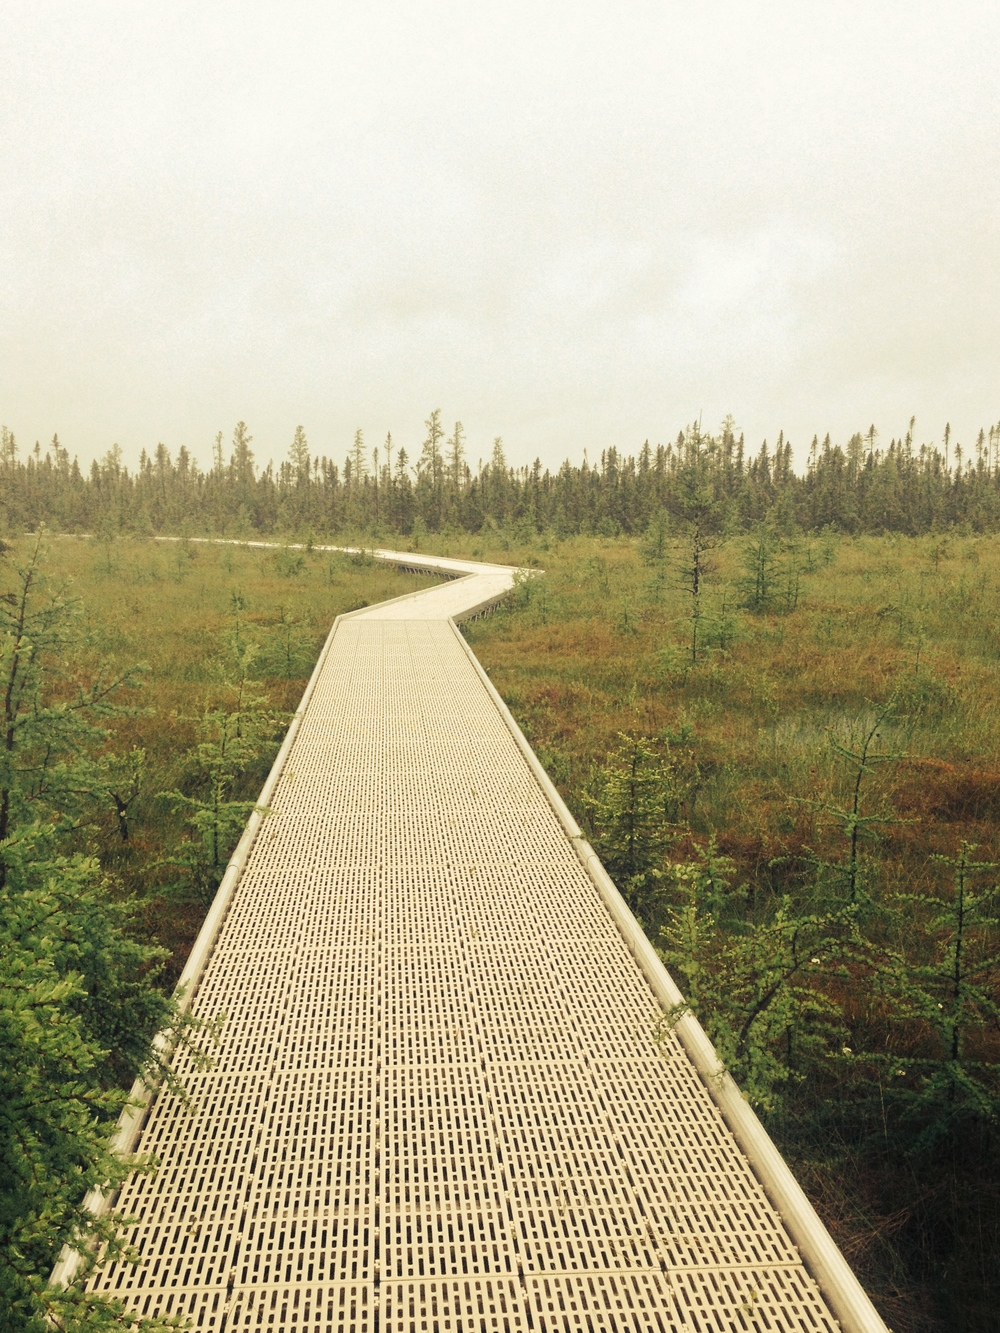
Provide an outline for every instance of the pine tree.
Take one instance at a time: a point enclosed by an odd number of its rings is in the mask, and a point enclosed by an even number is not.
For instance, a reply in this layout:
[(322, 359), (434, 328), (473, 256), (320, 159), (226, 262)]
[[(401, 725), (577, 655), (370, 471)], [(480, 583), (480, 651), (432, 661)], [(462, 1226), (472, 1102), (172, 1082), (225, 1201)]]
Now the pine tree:
[(419, 474), (425, 476), (434, 483), (439, 483), (443, 474), (443, 460), (441, 450), (441, 443), (444, 437), (444, 431), (441, 425), (441, 409), (435, 409), (425, 423), (427, 434), (423, 444), (421, 456), (417, 465)]
[(843, 1046), (847, 1034), (839, 1006), (828, 996), (825, 978), (838, 973), (859, 948), (853, 914), (848, 910), (825, 914), (797, 914), (789, 897), (783, 897), (766, 920), (749, 924), (720, 921), (720, 895), (727, 890), (731, 864), (711, 849), (696, 861), (671, 866), (671, 876), (680, 901), (662, 931), (664, 961), (679, 974), (686, 999), (668, 1018), (673, 1023), (690, 1009), (702, 1021), (724, 1064), (752, 1104), (766, 1111), (779, 1110), (788, 1089), (805, 1078)]
[(742, 606), (755, 612), (761, 613), (774, 610), (778, 597), (780, 581), (778, 564), (780, 545), (777, 535), (769, 522), (759, 525), (745, 544), (743, 550), (743, 575), (738, 584)]
[(213, 474), (220, 479), (224, 476), (225, 468), (223, 441), (223, 434), (220, 430), (214, 438), (212, 451), (213, 459)]
[(973, 860), (975, 847), (963, 841), (956, 857), (935, 856), (933, 860), (950, 871), (951, 885), (945, 892), (899, 894), (894, 905), (905, 917), (907, 936), (917, 936), (916, 958), (897, 956), (883, 967), (879, 980), (893, 1025), (921, 1032), (923, 1040), (903, 1054), (892, 1053), (864, 1056), (861, 1060), (878, 1064), (888, 1071), (888, 1095), (918, 1132), (911, 1144), (912, 1153), (932, 1149), (943, 1139), (977, 1124), (987, 1130), (1000, 1120), (1000, 1070), (992, 1039), (1000, 1025), (1000, 886), (995, 881), (998, 864)]
[(238, 486), (245, 487), (252, 485), (255, 479), (254, 456), (250, 448), (252, 439), (245, 422), (239, 421), (234, 429), (232, 445), (233, 449), (230, 466), (231, 472)]
[(450, 483), (456, 492), (461, 488), (464, 477), (464, 466), (465, 452), (464, 429), (461, 422), (455, 422), (453, 433), (448, 442), (448, 471)]
[[(39, 534), (21, 565), (3, 569), (5, 590), (0, 594), (0, 686), (5, 700), (0, 768), (0, 1299), (1, 1333), (45, 1333), (49, 1329), (108, 1329), (129, 1324), (118, 1307), (101, 1296), (56, 1291), (45, 1282), (64, 1244), (87, 1247), (92, 1241), (108, 1242), (102, 1260), (120, 1253), (117, 1216), (97, 1220), (82, 1204), (87, 1191), (118, 1185), (131, 1167), (111, 1156), (109, 1146), (126, 1088), (141, 1071), (153, 1078), (164, 1073), (153, 1053), (153, 1037), (172, 1023), (179, 1038), (192, 1031), (156, 984), (165, 951), (134, 941), (137, 905), (110, 893), (96, 862), (72, 851), (71, 840), (86, 812), (107, 795), (114, 765), (96, 755), (109, 736), (98, 723), (116, 712), (110, 698), (131, 676), (100, 671), (88, 678), (75, 666), (74, 604), (47, 587), (43, 566), (44, 542)], [(67, 695), (65, 680), (76, 682)]]
[(52, 1288), (46, 1280), (65, 1244), (85, 1252), (84, 1270), (122, 1255), (121, 1216), (113, 1212), (99, 1219), (83, 1204), (88, 1190), (109, 1190), (122, 1183), (134, 1165), (109, 1152), (117, 1115), (126, 1103), (125, 1087), (143, 1070), (150, 1081), (167, 1073), (151, 1056), (153, 1035), (164, 1030), (167, 1050), (179, 1039), (189, 1043), (197, 1028), (177, 1018), (175, 1006), (154, 985), (165, 951), (133, 942), (135, 904), (114, 901), (95, 862), (79, 857), (38, 866), (28, 842), (19, 843), (13, 884), (0, 892), (0, 1329), (4, 1333), (48, 1333), (52, 1327), (71, 1333), (128, 1327), (163, 1327), (159, 1322), (124, 1318), (120, 1306), (105, 1297)]
[(356, 487), (360, 486), (368, 472), (364, 441), (363, 430), (359, 427), (355, 432), (353, 444), (350, 454), (352, 484)]
[(620, 733), (619, 746), (596, 771), (584, 800), (590, 812), (595, 848), (632, 909), (642, 918), (654, 910), (661, 893), (662, 869), (665, 852), (676, 836), (676, 810), (682, 781), (666, 745), (635, 733)]
[(311, 460), (308, 444), (303, 426), (297, 425), (289, 450), (289, 460), (296, 486), (301, 488), (309, 485)]
[[(197, 724), (200, 739), (189, 764), (191, 790), (176, 789), (159, 793), (177, 810), (184, 811), (190, 832), (173, 853), (158, 864), (160, 868), (179, 873), (167, 890), (182, 900), (193, 900), (206, 907), (211, 902), (240, 835), (256, 805), (233, 795), (237, 782), (273, 745), (273, 736), (279, 718), (260, 691), (260, 683), (250, 676), (259, 652), (258, 645), (245, 637), (242, 613), (247, 607), (238, 595), (233, 598), (232, 622), (225, 647), (225, 659), (217, 665), (221, 683), (206, 700)], [(289, 622), (288, 654), (293, 652), (294, 624)]]
[(853, 736), (840, 740), (831, 730), (828, 735), (831, 754), (845, 765), (848, 782), (848, 802), (803, 800), (802, 804), (839, 831), (846, 845), (846, 855), (837, 861), (829, 861), (807, 848), (821, 893), (853, 905), (869, 895), (869, 891), (863, 847), (867, 843), (878, 840), (880, 828), (903, 823), (889, 810), (866, 810), (867, 783), (883, 765), (898, 762), (906, 757), (902, 751), (878, 749), (882, 733), (898, 714), (896, 698), (892, 698), (875, 710), (874, 716), (863, 721)]
[(721, 523), (722, 506), (715, 492), (712, 459), (697, 428), (692, 428), (681, 442), (683, 452), (682, 461), (677, 473), (677, 486), (670, 504), (679, 521), (686, 561), (680, 568), (681, 585), (690, 596), (690, 657), (692, 664), (698, 663), (701, 646), (702, 595), (704, 579), (709, 570), (708, 553), (715, 544)]
[[(125, 685), (138, 683), (137, 670), (116, 671), (104, 666), (88, 676), (74, 675), (75, 627), (80, 615), (80, 604), (49, 588), (44, 569), (45, 539), (41, 531), (33, 542), (22, 565), (13, 569), (0, 599), (0, 859), (0, 889), (6, 882), (8, 865), (23, 831), (43, 829), (52, 841), (101, 800), (102, 780), (91, 758), (108, 737), (100, 722), (121, 712), (112, 699)], [(75, 687), (68, 695), (64, 688), (57, 696), (53, 688), (56, 678), (64, 685), (68, 677)]]
[(6, 475), (12, 474), (17, 462), (18, 448), (14, 434), (5, 425), (0, 428), (0, 467)]

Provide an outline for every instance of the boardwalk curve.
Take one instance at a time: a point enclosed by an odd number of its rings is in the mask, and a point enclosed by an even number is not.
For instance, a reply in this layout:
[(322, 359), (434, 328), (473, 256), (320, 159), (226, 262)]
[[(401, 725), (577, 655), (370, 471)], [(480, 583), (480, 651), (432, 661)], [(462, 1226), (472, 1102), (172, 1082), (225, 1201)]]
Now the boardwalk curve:
[(449, 582), (337, 619), (262, 797), (273, 813), (252, 819), (182, 978), (197, 1014), (228, 1016), (214, 1069), (199, 1073), (175, 1057), (192, 1108), (164, 1091), (122, 1123), (120, 1148), (156, 1154), (159, 1172), (127, 1181), (116, 1206), (138, 1220), (129, 1233), (142, 1264), (110, 1264), (93, 1283), (143, 1313), (183, 1314), (196, 1328), (284, 1333), (598, 1333), (666, 1333), (670, 1330), (884, 1330), (884, 1326), (691, 1017), (663, 1039), (658, 1020), (678, 994), (453, 623), (496, 602), (513, 585), (514, 569), (380, 551), (379, 558), (451, 575)]

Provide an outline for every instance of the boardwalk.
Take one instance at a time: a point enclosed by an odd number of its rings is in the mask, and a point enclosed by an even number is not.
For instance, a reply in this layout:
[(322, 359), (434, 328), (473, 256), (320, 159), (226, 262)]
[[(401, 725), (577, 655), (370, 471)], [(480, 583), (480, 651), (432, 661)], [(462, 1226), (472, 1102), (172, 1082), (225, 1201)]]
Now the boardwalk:
[[(216, 1066), (205, 1074), (176, 1063), (192, 1099), (190, 1111), (164, 1093), (152, 1105), (136, 1146), (159, 1157), (160, 1171), (128, 1182), (118, 1206), (139, 1219), (131, 1234), (143, 1263), (108, 1266), (95, 1283), (142, 1312), (182, 1314), (197, 1328), (278, 1333), (477, 1333), (705, 1330), (833, 1330), (839, 1326), (690, 1059), (674, 1035), (661, 1036), (655, 995), (503, 713), (449, 618), (496, 597), (510, 584), (510, 570), (496, 569), (341, 619), (328, 642), (296, 733), (284, 750), (269, 805), (216, 932), (210, 923), (193, 1008), (203, 1016), (228, 1016)], [(873, 1311), (851, 1327), (882, 1328)]]

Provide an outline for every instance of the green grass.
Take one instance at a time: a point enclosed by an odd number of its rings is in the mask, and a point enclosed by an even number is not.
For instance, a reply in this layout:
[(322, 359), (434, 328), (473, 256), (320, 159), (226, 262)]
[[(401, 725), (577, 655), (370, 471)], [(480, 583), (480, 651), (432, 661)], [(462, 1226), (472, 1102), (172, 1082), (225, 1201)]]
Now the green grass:
[[(698, 651), (692, 655), (692, 599), (685, 587), (686, 545), (671, 538), (664, 560), (649, 562), (635, 539), (486, 534), (422, 536), (420, 550), (535, 567), (545, 575), (523, 582), (498, 614), (469, 624), (466, 635), (572, 809), (606, 857), (615, 841), (601, 821), (601, 800), (622, 734), (649, 741), (670, 771), (670, 812), (645, 925), (655, 943), (681, 900), (670, 867), (691, 863), (714, 836), (720, 854), (732, 860), (732, 893), (719, 911), (723, 931), (714, 944), (721, 969), (726, 947), (767, 928), (784, 896), (798, 913), (830, 911), (832, 889), (817, 883), (815, 861), (844, 861), (843, 826), (828, 810), (849, 801), (852, 772), (834, 746), (854, 744), (891, 700), (878, 745), (896, 757), (864, 778), (863, 813), (883, 818), (862, 846), (864, 893), (857, 923), (869, 950), (815, 978), (849, 1034), (802, 1066), (768, 1115), (770, 1127), (897, 1333), (953, 1327), (991, 1329), (999, 1291), (992, 1258), (1000, 1245), (1000, 1190), (995, 1127), (984, 1121), (929, 1155), (913, 1151), (916, 1134), (892, 1099), (904, 1085), (917, 1088), (911, 1065), (934, 1047), (930, 1025), (901, 1018), (899, 993), (879, 992), (879, 969), (895, 950), (915, 975), (935, 950), (919, 929), (929, 914), (901, 896), (922, 892), (947, 902), (950, 880), (935, 854), (953, 857), (963, 841), (974, 843), (980, 861), (1000, 860), (1000, 700), (998, 696), (1000, 537), (800, 538), (777, 555), (775, 608), (756, 612), (744, 606), (747, 538), (721, 541), (710, 551), (701, 594)], [(49, 569), (83, 600), (84, 658), (148, 663), (149, 671), (109, 744), (119, 753), (144, 747), (148, 763), (129, 844), (121, 844), (112, 810), (98, 810), (81, 839), (98, 850), (115, 890), (143, 897), (145, 932), (175, 950), (175, 976), (200, 924), (204, 907), (163, 897), (163, 873), (151, 868), (184, 835), (181, 818), (158, 793), (189, 783), (197, 717), (217, 693), (235, 620), (258, 647), (256, 672), (273, 709), (292, 710), (335, 615), (436, 581), (334, 554), (177, 543), (53, 540)], [(839, 1042), (908, 1065), (907, 1076), (884, 1090), (875, 1066), (840, 1058)], [(1000, 1030), (987, 1024), (972, 1036), (972, 1053), (995, 1070), (1000, 1054)], [(275, 746), (245, 776), (245, 797), (257, 795)]]
[(1000, 539), (954, 541), (946, 559), (933, 563), (931, 540), (843, 539), (820, 557), (803, 542), (800, 602), (790, 614), (755, 615), (739, 608), (740, 541), (716, 548), (702, 598), (706, 644), (693, 664), (690, 649), (691, 598), (669, 564), (662, 585), (631, 542), (576, 539), (533, 553), (545, 561), (545, 579), (525, 585), (509, 611), (470, 626), (466, 634), (580, 818), (587, 818), (579, 799), (619, 731), (687, 733), (703, 777), (686, 821), (698, 837), (715, 829), (749, 874), (761, 857), (788, 851), (816, 830), (800, 807), (803, 798), (832, 799), (842, 792), (844, 774), (831, 753), (830, 738), (860, 730), (875, 708), (896, 694), (898, 718), (886, 730), (884, 742), (910, 756), (875, 784), (880, 795), (920, 822), (892, 835), (877, 855), (886, 866), (901, 858), (918, 875), (929, 851), (950, 851), (966, 836), (993, 854), (1000, 808), (1000, 639), (995, 614), (1000, 584)]
[[(218, 697), (221, 683), (232, 662), (226, 646), (238, 618), (244, 638), (258, 645), (252, 668), (271, 707), (285, 716), (296, 707), (323, 642), (336, 615), (438, 582), (431, 576), (407, 574), (368, 559), (325, 552), (126, 540), (104, 543), (82, 538), (53, 538), (45, 565), (50, 582), (79, 600), (83, 671), (107, 658), (124, 667), (143, 662), (147, 667), (140, 690), (118, 692), (117, 700), (133, 713), (115, 720), (107, 749), (121, 755), (138, 746), (147, 754), (141, 792), (130, 813), (131, 837), (122, 843), (113, 809), (93, 809), (92, 823), (76, 840), (98, 853), (117, 890), (142, 896), (146, 934), (174, 952), (169, 978), (177, 977), (205, 913), (203, 904), (165, 899), (158, 890), (166, 877), (153, 867), (184, 835), (182, 819), (158, 793), (191, 786), (190, 759), (198, 740), (197, 721), (207, 702)], [(237, 796), (253, 800), (261, 788), (284, 725), (279, 723), (272, 745), (244, 775)]]
[[(732, 947), (748, 947), (787, 898), (794, 913), (829, 913), (839, 905), (830, 875), (817, 876), (816, 860), (843, 864), (849, 847), (834, 809), (849, 806), (855, 770), (834, 747), (852, 748), (890, 704), (874, 747), (895, 756), (863, 776), (861, 813), (880, 819), (862, 840), (854, 960), (815, 970), (814, 987), (840, 1014), (823, 1052), (801, 1062), (767, 1119), (844, 1248), (865, 1275), (894, 1329), (992, 1328), (999, 1289), (992, 1259), (1000, 1242), (1000, 1174), (993, 1117), (973, 1118), (932, 1152), (917, 1151), (920, 1116), (907, 1118), (902, 1093), (920, 1094), (919, 1061), (941, 1056), (933, 1024), (907, 1013), (906, 987), (943, 953), (946, 935), (930, 928), (935, 903), (951, 901), (951, 871), (934, 856), (954, 857), (965, 840), (982, 862), (1000, 861), (1000, 638), (996, 613), (1000, 592), (1000, 538), (937, 536), (921, 539), (828, 537), (792, 542), (779, 559), (798, 576), (795, 608), (756, 613), (744, 607), (747, 538), (724, 541), (712, 548), (700, 598), (699, 651), (692, 661), (692, 606), (683, 541), (669, 543), (665, 562), (649, 564), (636, 541), (593, 538), (543, 542), (510, 554), (542, 563), (545, 578), (524, 584), (502, 613), (467, 627), (470, 642), (581, 824), (606, 858), (617, 854), (616, 831), (602, 818), (600, 805), (623, 733), (662, 747), (683, 797), (642, 914), (653, 942), (684, 903), (670, 866), (691, 862), (712, 838), (733, 864), (731, 895), (715, 912), (722, 923), (710, 956), (722, 977)], [(1000, 967), (985, 970), (986, 1022), (967, 1033), (966, 1057), (988, 1067), (983, 1079), (996, 1089), (1000, 1028), (986, 1010), (1000, 999)], [(1000, 950), (996, 926), (983, 926), (974, 937), (983, 958)], [(897, 955), (899, 976), (890, 994), (884, 978)], [(840, 1043), (869, 1060), (840, 1057)], [(890, 1064), (897, 1083), (882, 1087)]]

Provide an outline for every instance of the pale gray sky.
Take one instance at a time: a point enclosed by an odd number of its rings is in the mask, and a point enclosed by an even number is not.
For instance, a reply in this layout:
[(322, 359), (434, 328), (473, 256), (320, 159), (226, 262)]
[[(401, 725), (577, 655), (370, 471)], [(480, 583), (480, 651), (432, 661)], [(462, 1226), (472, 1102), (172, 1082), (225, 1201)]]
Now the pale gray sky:
[(548, 462), (669, 438), (700, 413), (712, 428), (730, 411), (754, 445), (784, 429), (801, 451), (815, 430), (842, 438), (874, 421), (886, 441), (916, 415), (919, 439), (940, 438), (946, 419), (964, 443), (1000, 416), (1000, 6), (993, 0), (649, 1), (285, 0), (116, 1), (4, 0), (0, 25), (0, 415), (25, 446), (54, 433), (85, 461), (117, 440), (131, 461), (142, 446), (186, 444), (207, 462), (212, 435), (245, 417), (259, 458), (283, 456), (300, 421), (315, 451), (342, 456), (359, 424), (374, 447), (388, 431), (411, 448), (431, 407), (466, 424), (473, 461), (502, 433), (512, 460)]

